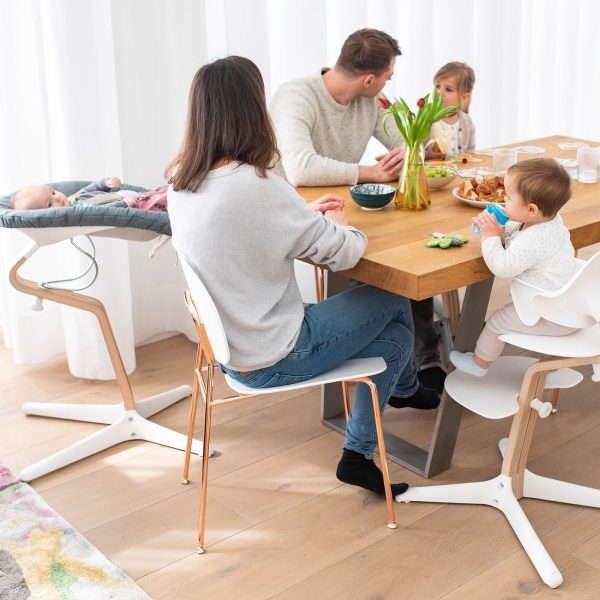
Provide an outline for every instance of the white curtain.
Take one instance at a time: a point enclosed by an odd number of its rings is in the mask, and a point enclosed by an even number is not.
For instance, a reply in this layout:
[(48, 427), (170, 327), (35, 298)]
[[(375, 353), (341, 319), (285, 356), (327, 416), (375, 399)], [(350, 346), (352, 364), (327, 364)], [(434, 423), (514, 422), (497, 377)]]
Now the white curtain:
[[(362, 27), (383, 29), (398, 39), (404, 55), (397, 60), (394, 78), (386, 91), (412, 103), (431, 89), (434, 72), (449, 60), (465, 61), (475, 69), (477, 79), (471, 109), (480, 148), (557, 134), (600, 140), (600, 115), (596, 108), (600, 87), (598, 74), (600, 3), (594, 0), (456, 0), (451, 4), (433, 0), (0, 0), (0, 193), (5, 194), (29, 183), (118, 176), (128, 183), (150, 187), (162, 185), (165, 166), (176, 153), (182, 136), (189, 85), (196, 70), (207, 61), (228, 54), (243, 54), (257, 63), (263, 74), (269, 100), (281, 82), (333, 65), (346, 36)], [(149, 260), (150, 244), (100, 239), (97, 244), (100, 268), (99, 280), (86, 292), (105, 302), (129, 373), (135, 368), (134, 346), (177, 331), (195, 337), (181, 297), (185, 284), (170, 244)], [(47, 303), (42, 313), (29, 310), (30, 298), (11, 289), (6, 278), (12, 260), (27, 243), (20, 233), (0, 230), (0, 316), (6, 346), (13, 348), (15, 360), (26, 365), (40, 362), (65, 351), (75, 376), (106, 379), (114, 376), (97, 324), (91, 315)], [(73, 275), (82, 263), (67, 242), (38, 251), (23, 273), (38, 281)], [(369, 162), (379, 149), (374, 141), (365, 153), (364, 162)]]

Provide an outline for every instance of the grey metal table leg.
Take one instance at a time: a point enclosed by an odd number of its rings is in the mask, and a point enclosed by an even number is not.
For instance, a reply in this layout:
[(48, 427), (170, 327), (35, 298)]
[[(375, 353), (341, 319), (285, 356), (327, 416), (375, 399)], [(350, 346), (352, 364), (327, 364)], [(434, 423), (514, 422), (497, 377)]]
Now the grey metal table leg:
[[(389, 433), (385, 434), (386, 453), (390, 459), (427, 478), (437, 475), (450, 467), (463, 412), (463, 407), (457, 403), (444, 391), (439, 408), (429, 452), (415, 446)], [(468, 286), (464, 301), (454, 342), (454, 349), (462, 352), (474, 350), (476, 342), (485, 322), (485, 317), (493, 283), (492, 278), (487, 280)], [(341, 386), (337, 384), (323, 385), (321, 399), (322, 419), (323, 423), (345, 435), (345, 419)], [(326, 272), (326, 298), (348, 289), (349, 280), (334, 273)]]

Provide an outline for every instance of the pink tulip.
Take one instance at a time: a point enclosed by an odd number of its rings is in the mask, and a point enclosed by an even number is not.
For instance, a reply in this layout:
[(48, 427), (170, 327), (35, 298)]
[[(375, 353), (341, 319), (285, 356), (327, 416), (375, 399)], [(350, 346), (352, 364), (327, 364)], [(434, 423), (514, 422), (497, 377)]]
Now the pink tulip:
[(425, 102), (424, 98), (420, 98), (417, 102), (416, 104), (418, 108), (423, 108), (425, 106)]
[(408, 113), (408, 117), (412, 117), (414, 116), (414, 112), (413, 114), (410, 110)]
[(388, 109), (390, 106), (390, 102), (385, 99), (381, 97), (379, 97), (378, 100), (379, 105), (384, 109)]

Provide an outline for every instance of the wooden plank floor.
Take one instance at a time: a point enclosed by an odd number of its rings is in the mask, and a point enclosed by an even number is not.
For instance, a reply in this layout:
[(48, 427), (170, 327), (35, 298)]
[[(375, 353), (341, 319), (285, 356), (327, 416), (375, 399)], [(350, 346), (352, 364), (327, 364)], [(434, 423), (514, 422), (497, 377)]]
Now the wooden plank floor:
[[(67, 520), (157, 600), (217, 599), (384, 599), (433, 600), (557, 598), (600, 598), (600, 510), (525, 499), (521, 504), (562, 573), (565, 583), (554, 591), (543, 584), (501, 513), (489, 507), (422, 504), (395, 504), (399, 529), (388, 530), (384, 501), (370, 493), (339, 483), (334, 472), (341, 453), (342, 437), (320, 423), (318, 390), (295, 394), (279, 394), (215, 409), (212, 442), (217, 452), (211, 457), (206, 555), (195, 555), (197, 521), (199, 460), (193, 458), (191, 484), (180, 485), (183, 453), (144, 442), (125, 443), (33, 482), (33, 487)], [(14, 364), (9, 350), (0, 350), (0, 459), (15, 471), (99, 429), (98, 425), (24, 416), (19, 407), (27, 400), (62, 402), (119, 402), (116, 383), (80, 380), (70, 376), (64, 356), (30, 368)], [(540, 474), (600, 488), (600, 389), (590, 380), (590, 367), (581, 370), (587, 376), (577, 388), (561, 392), (558, 413), (538, 422), (530, 457), (530, 469)], [(392, 479), (418, 485), (475, 481), (494, 477), (500, 470), (499, 439), (509, 434), (510, 420), (488, 421), (466, 411), (451, 469), (428, 481), (391, 462)], [(135, 398), (142, 398), (191, 381), (196, 347), (180, 335), (137, 349), (138, 368), (131, 378)], [(388, 428), (425, 449), (429, 443), (436, 413), (389, 409), (384, 416)], [(189, 398), (153, 417), (155, 421), (185, 433)], [(508, 281), (495, 283), (490, 312), (508, 301)], [(587, 257), (600, 248), (591, 247), (580, 255)], [(217, 394), (226, 388), (220, 379)], [(195, 436), (201, 438), (201, 427), (198, 423)]]

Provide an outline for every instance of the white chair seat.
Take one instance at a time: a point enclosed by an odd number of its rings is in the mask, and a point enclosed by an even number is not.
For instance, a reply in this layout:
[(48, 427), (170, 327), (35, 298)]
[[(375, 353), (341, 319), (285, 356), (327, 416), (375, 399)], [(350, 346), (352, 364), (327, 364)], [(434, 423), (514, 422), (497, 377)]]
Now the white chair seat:
[[(493, 419), (499, 419), (514, 415), (519, 411), (519, 405), (517, 400), (525, 372), (530, 365), (538, 361), (534, 358), (524, 357), (499, 357), (490, 367), (487, 374), (483, 377), (477, 377), (458, 370), (453, 371), (445, 380), (445, 387), (447, 391), (454, 400), (466, 408), (486, 418)], [(548, 374), (545, 389), (568, 388), (576, 385), (584, 378), (580, 373), (571, 369), (562, 369)]]
[(500, 336), (499, 339), (505, 342), (527, 350), (553, 356), (578, 358), (591, 357), (600, 355), (600, 325), (596, 324), (586, 328), (578, 330), (571, 334), (559, 337), (522, 334), (505, 334)]
[(239, 394), (243, 395), (276, 393), (296, 389), (324, 385), (324, 384), (371, 376), (383, 372), (386, 368), (386, 364), (383, 358), (379, 357), (370, 358), (352, 359), (343, 362), (332, 369), (305, 381), (295, 384), (269, 388), (253, 388), (236, 381), (227, 375), (225, 376), (228, 385)]

